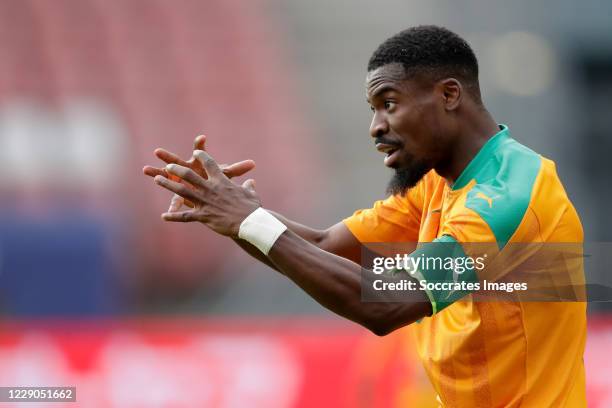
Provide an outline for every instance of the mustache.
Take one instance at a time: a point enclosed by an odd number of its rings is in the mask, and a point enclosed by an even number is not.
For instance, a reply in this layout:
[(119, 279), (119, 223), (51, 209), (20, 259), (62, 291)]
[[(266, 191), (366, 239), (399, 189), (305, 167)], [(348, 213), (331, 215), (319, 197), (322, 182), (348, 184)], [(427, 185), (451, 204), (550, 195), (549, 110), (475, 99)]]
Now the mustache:
[(375, 145), (379, 144), (384, 144), (392, 146), (402, 147), (402, 143), (401, 143), (398, 141), (396, 141), (384, 138), (385, 137), (377, 137), (374, 142)]

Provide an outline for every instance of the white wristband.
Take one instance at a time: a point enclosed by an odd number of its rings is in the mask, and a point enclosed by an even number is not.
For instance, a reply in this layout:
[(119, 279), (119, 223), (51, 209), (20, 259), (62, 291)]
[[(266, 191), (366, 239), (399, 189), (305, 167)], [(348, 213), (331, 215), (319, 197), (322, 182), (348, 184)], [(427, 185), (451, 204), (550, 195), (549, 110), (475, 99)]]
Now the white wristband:
[(244, 221), (240, 224), (238, 237), (250, 243), (259, 249), (263, 253), (267, 255), (276, 241), (288, 227), (263, 208), (259, 207), (243, 220)]

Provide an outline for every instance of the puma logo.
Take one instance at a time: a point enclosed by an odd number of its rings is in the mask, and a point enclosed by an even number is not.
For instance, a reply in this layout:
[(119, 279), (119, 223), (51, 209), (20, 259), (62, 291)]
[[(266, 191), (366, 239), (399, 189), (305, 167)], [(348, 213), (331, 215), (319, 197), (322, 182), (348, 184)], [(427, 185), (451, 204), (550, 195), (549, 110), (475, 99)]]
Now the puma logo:
[(482, 192), (478, 192), (475, 196), (475, 198), (479, 198), (484, 199), (488, 203), (490, 208), (492, 208), (493, 199), (487, 196), (483, 193)]

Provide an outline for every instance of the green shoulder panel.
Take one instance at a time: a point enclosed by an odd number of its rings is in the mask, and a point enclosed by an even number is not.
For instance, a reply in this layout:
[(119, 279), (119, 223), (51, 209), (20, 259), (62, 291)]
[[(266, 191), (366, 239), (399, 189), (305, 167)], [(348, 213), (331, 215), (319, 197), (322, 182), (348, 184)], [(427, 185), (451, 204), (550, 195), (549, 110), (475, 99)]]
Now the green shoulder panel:
[[(478, 168), (471, 168), (468, 182), (475, 178), (476, 183), (472, 189), (468, 192), (465, 205), (477, 213), (488, 225), (492, 231), (500, 248), (504, 247), (518, 228), (528, 208), (531, 198), (534, 185), (541, 168), (542, 162), (541, 156), (510, 137), (506, 127), (499, 134), (489, 141), (473, 161), (478, 164)], [(484, 157), (477, 157), (486, 149)]]

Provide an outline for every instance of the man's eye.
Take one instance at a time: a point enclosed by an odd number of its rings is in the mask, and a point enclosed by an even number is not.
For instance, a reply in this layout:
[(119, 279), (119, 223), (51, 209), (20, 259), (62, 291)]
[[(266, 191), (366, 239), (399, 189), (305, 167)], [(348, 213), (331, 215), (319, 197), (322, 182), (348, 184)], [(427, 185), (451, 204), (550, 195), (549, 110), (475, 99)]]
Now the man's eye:
[(370, 105), (369, 107), (372, 112), (375, 112), (375, 110), (374, 106)]
[(384, 105), (386, 110), (388, 110), (392, 109), (395, 105), (395, 103), (391, 101), (385, 101)]

